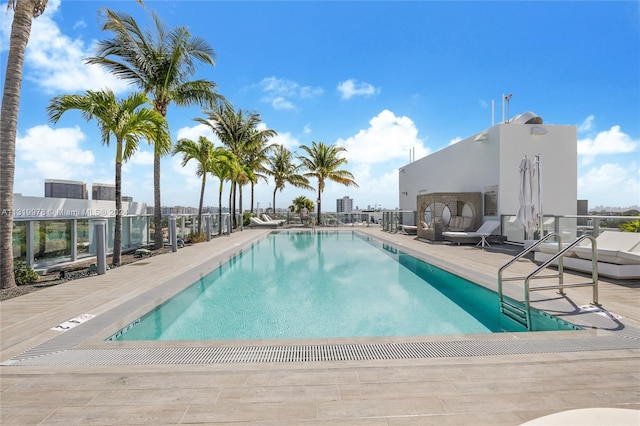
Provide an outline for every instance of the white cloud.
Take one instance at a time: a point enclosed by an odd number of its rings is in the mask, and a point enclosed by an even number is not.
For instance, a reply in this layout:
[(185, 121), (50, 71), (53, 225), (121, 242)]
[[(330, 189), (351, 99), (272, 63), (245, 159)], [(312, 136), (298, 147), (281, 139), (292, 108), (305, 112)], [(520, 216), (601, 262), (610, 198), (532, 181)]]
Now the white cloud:
[[(54, 19), (57, 14), (60, 4), (60, 0), (48, 2), (45, 13), (33, 21), (32, 29), (25, 54), (24, 78), (37, 85), (47, 93), (74, 92), (85, 90), (97, 90), (108, 87), (118, 94), (132, 89), (124, 80), (113, 76), (102, 67), (84, 64), (84, 58), (88, 57), (93, 55), (93, 47), (87, 47), (84, 40), (70, 37), (62, 33)], [(4, 40), (0, 46), (0, 51), (8, 49), (8, 43), (13, 12), (9, 12), (6, 19), (2, 20), (2, 39)], [(74, 28), (81, 27), (83, 22), (77, 22)]]
[(200, 136), (204, 136), (209, 140), (214, 143), (214, 146), (222, 146), (222, 144), (218, 138), (210, 127), (204, 124), (198, 124), (191, 127), (184, 127), (180, 128), (177, 132), (177, 136), (176, 141), (182, 139), (189, 139), (194, 141), (198, 140)]
[(303, 131), (304, 134), (310, 134), (312, 131), (311, 126), (312, 125), (308, 124), (304, 126)]
[(139, 149), (127, 162), (128, 163), (138, 165), (153, 165), (154, 161), (154, 151), (144, 151)]
[(616, 125), (607, 131), (600, 132), (593, 138), (587, 138), (578, 140), (577, 150), (579, 155), (583, 156), (582, 160), (583, 164), (590, 164), (595, 156), (606, 154), (615, 154), (628, 153), (636, 151), (640, 145), (640, 141), (634, 140), (628, 135), (620, 131), (620, 126)]
[(300, 143), (298, 139), (293, 136), (288, 132), (283, 133), (279, 133), (268, 141), (271, 143), (275, 143), (283, 146), (291, 151), (295, 151), (299, 147)]
[(595, 117), (594, 115), (589, 115), (578, 127), (578, 131), (581, 132), (587, 132), (593, 129), (593, 128)]
[(341, 99), (347, 100), (355, 96), (363, 96), (368, 97), (376, 95), (380, 93), (380, 88), (375, 88), (372, 84), (364, 82), (359, 82), (354, 79), (350, 79), (345, 81), (338, 84), (337, 89), (341, 94)]
[[(86, 137), (79, 127), (54, 129), (46, 125), (40, 125), (27, 130), (26, 135), (18, 137), (16, 141), (16, 175), (15, 180), (16, 192), (30, 193), (30, 188), (22, 188), (22, 179), (37, 179), (40, 183), (45, 179), (63, 179), (80, 180), (84, 177), (91, 176), (95, 158), (93, 152), (82, 148), (82, 144)], [(105, 147), (105, 151), (109, 151), (109, 148)]]
[(591, 169), (586, 173), (578, 178), (578, 198), (583, 199), (588, 199), (591, 206), (602, 205), (610, 205), (624, 207), (636, 205), (640, 204), (640, 170), (637, 162), (633, 162), (626, 167), (619, 164), (608, 163)]
[(309, 98), (322, 95), (324, 92), (323, 88), (307, 86), (304, 86), (300, 88), (299, 93), (300, 98), (304, 99), (305, 98)]
[(294, 109), (294, 107), (293, 103), (287, 100), (283, 97), (277, 97), (271, 100), (271, 104), (274, 109), (281, 110), (289, 110)]
[(489, 106), (488, 102), (482, 99), (478, 101), (481, 108), (487, 108)]
[(79, 20), (73, 25), (73, 29), (83, 29), (87, 28), (87, 25), (85, 21), (83, 20)]
[(459, 142), (463, 140), (463, 138), (462, 138), (458, 136), (459, 137), (456, 137), (449, 142), (449, 145), (452, 145)]
[(408, 162), (409, 152), (415, 148), (415, 158), (420, 158), (428, 154), (429, 150), (425, 147), (422, 140), (418, 138), (418, 131), (413, 121), (408, 117), (404, 116), (398, 117), (392, 112), (388, 110), (384, 110), (369, 121), (369, 128), (360, 131), (355, 135), (345, 139), (338, 139), (337, 143), (347, 149), (345, 156), (349, 162), (373, 164), (387, 162), (394, 160), (404, 160)]
[(271, 104), (273, 108), (281, 110), (287, 110), (296, 109), (293, 100), (309, 98), (319, 96), (324, 93), (323, 89), (319, 87), (303, 86), (297, 83), (287, 79), (281, 79), (274, 76), (262, 79), (258, 86), (264, 94), (262, 101)]

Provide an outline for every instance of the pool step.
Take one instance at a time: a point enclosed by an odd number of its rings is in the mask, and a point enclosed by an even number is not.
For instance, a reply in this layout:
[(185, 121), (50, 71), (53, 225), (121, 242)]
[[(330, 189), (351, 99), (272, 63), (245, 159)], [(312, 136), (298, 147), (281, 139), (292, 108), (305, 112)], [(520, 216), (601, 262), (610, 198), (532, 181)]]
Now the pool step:
[(510, 303), (502, 299), (500, 306), (501, 313), (515, 321), (520, 324), (529, 330), (529, 326), (527, 318), (527, 314), (524, 308), (520, 306)]

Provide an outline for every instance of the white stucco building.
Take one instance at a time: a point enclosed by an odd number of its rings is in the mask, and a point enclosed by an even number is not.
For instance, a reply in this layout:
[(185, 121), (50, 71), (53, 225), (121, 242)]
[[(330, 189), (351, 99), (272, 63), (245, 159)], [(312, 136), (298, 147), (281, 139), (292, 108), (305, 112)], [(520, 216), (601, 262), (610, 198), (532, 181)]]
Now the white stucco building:
[[(401, 210), (420, 211), (417, 201), (418, 195), (445, 192), (479, 192), (483, 194), (482, 221), (490, 219), (499, 220), (506, 216), (516, 216), (520, 206), (520, 181), (519, 164), (526, 154), (533, 162), (535, 156), (539, 154), (541, 167), (540, 180), (542, 191), (542, 210), (544, 215), (576, 215), (577, 209), (577, 126), (543, 124), (543, 119), (530, 112), (518, 116), (508, 123), (500, 123), (425, 157), (399, 168), (399, 205)], [(511, 226), (504, 226), (501, 232), (512, 241), (522, 241), (522, 236), (509, 234)], [(517, 230), (518, 224), (512, 224)], [(513, 222), (513, 218), (505, 219)]]

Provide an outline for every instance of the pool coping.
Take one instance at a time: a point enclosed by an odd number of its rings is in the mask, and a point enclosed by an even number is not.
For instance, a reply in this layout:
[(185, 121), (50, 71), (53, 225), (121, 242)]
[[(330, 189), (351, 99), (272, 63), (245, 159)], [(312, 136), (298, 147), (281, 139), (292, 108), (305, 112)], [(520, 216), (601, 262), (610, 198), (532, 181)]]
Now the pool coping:
[[(408, 336), (369, 338), (253, 340), (232, 341), (106, 342), (104, 340), (154, 307), (186, 288), (204, 274), (212, 271), (253, 244), (266, 236), (269, 232), (260, 232), (240, 243), (234, 245), (202, 262), (196, 267), (183, 271), (146, 291), (117, 305), (88, 321), (57, 335), (1, 363), (6, 366), (63, 365), (112, 365), (274, 362), (354, 361), (382, 359), (404, 359), (438, 357), (493, 356), (512, 354), (552, 353), (611, 350), (640, 349), (640, 331), (631, 325), (619, 327), (619, 323), (590, 312), (580, 312), (575, 316), (587, 329), (581, 331), (559, 332), (504, 333), (475, 335)], [(467, 279), (470, 271), (460, 265), (444, 262), (401, 243), (370, 233), (366, 233), (406, 253)], [(487, 276), (475, 274), (473, 281), (490, 289), (491, 281)], [(359, 231), (356, 229), (336, 229), (343, 232)], [(545, 300), (547, 306), (553, 306), (553, 300)]]

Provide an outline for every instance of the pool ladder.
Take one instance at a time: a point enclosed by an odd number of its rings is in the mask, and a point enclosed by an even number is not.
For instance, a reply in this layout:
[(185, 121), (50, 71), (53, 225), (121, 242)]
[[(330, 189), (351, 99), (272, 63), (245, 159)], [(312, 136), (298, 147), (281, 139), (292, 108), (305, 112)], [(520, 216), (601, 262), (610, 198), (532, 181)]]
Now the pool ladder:
[[(559, 294), (564, 295), (564, 288), (593, 286), (593, 304), (599, 307), (598, 297), (597, 244), (595, 238), (589, 235), (583, 235), (564, 248), (562, 246), (561, 236), (556, 233), (549, 233), (534, 244), (524, 250), (499, 269), (498, 276), (498, 289), (501, 314), (505, 315), (529, 330), (533, 330), (531, 318), (530, 292), (544, 290), (557, 289)], [(591, 242), (592, 256), (592, 268), (591, 281), (586, 283), (564, 284), (563, 279), (563, 257), (586, 238)], [(503, 273), (507, 268), (551, 238), (556, 238), (558, 245), (557, 253), (537, 267), (533, 272), (525, 276), (503, 278)], [(524, 279), (524, 302), (519, 302), (512, 299), (507, 300), (503, 293), (503, 281), (519, 281)], [(530, 281), (534, 279), (544, 279), (547, 278), (558, 278), (558, 284), (531, 288)], [(541, 271), (557, 261), (557, 273), (539, 275)]]

